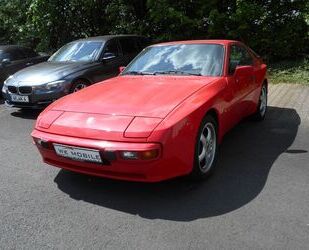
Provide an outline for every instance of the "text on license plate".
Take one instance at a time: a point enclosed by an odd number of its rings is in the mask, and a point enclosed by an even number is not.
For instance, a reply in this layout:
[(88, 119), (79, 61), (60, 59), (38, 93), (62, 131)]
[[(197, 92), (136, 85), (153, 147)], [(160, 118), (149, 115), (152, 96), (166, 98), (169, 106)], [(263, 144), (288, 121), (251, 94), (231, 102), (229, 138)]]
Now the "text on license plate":
[(14, 102), (29, 102), (29, 98), (28, 96), (24, 96), (11, 94), (11, 100)]
[(93, 162), (98, 163), (102, 163), (102, 160), (99, 151), (90, 149), (81, 148), (77, 147), (73, 147), (56, 144), (53, 144), (57, 155), (75, 160), (82, 161)]

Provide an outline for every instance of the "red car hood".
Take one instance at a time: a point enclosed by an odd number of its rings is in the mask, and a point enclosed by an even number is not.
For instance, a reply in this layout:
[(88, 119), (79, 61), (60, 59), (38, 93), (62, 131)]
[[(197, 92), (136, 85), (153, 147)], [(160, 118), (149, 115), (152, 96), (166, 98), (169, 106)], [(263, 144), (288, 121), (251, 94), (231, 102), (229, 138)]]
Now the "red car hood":
[(215, 80), (214, 78), (200, 77), (167, 77), (153, 76), (133, 77), (118, 77), (89, 87), (85, 89), (61, 99), (56, 102), (38, 117), (36, 128), (39, 130), (61, 135), (91, 139), (114, 140), (125, 140), (125, 138), (147, 138), (164, 117), (186, 98), (207, 84)]
[(185, 99), (205, 85), (217, 79), (213, 77), (169, 76), (120, 76), (94, 85), (83, 90), (63, 98), (51, 109), (56, 110), (73, 112), (92, 113), (108, 115), (131, 116), (152, 117), (163, 118)]

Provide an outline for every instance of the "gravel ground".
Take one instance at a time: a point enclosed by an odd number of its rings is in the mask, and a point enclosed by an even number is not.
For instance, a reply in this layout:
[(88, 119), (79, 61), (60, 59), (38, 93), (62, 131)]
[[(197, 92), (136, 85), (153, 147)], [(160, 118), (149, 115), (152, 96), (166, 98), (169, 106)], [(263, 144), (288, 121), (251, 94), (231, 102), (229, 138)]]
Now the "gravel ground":
[(218, 170), (213, 177), (202, 183), (192, 183), (181, 179), (155, 184), (146, 184), (115, 181), (85, 176), (57, 169), (43, 164), (37, 151), (31, 141), (30, 134), (37, 114), (23, 113), (16, 109), (9, 109), (0, 105), (0, 237), (0, 249), (65, 249), (69, 248), (106, 249), (260, 249), (308, 249), (309, 239), (309, 87), (298, 85), (270, 85), (269, 111), (266, 119), (263, 123), (243, 122), (226, 135), (221, 147)]

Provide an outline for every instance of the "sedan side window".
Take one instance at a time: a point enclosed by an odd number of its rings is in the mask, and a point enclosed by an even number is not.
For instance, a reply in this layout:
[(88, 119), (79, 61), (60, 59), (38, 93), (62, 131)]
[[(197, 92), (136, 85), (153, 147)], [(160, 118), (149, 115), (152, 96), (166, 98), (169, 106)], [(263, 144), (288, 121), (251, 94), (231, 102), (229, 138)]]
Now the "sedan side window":
[(232, 45), (231, 47), (229, 65), (229, 74), (233, 74), (237, 66), (244, 66), (253, 65), (253, 59), (249, 53), (246, 49), (237, 45)]
[(118, 44), (117, 40), (113, 40), (109, 41), (105, 48), (104, 52), (103, 59), (111, 59), (119, 56), (119, 51)]

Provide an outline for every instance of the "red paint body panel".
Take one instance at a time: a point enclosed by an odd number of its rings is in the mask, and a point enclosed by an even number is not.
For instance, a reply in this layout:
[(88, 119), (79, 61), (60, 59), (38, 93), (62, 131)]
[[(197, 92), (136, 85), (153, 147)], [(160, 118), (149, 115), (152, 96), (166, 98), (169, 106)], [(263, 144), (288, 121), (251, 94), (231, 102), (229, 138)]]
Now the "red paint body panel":
[(148, 138), (151, 134), (152, 132), (158, 125), (162, 120), (163, 119), (157, 118), (139, 117), (135, 117), (131, 123), (125, 131), (124, 136), (124, 137), (131, 138)]
[[(220, 77), (184, 76), (121, 76), (91, 86), (81, 91), (63, 98), (50, 105), (39, 117), (32, 136), (46, 141), (51, 145), (55, 143), (100, 150), (100, 152), (111, 151), (118, 156), (107, 165), (75, 161), (58, 156), (52, 147), (48, 149), (38, 146), (44, 161), (49, 164), (59, 167), (82, 173), (105, 177), (126, 180), (150, 182), (160, 181), (178, 176), (189, 174), (192, 170), (194, 159), (194, 147), (200, 123), (207, 112), (215, 113), (218, 121), (218, 138), (221, 143), (224, 134), (242, 119), (256, 111), (262, 85), (266, 80), (266, 66), (256, 57), (253, 65), (239, 70), (240, 74), (228, 75), (229, 52), (231, 44), (241, 44), (235, 41), (221, 40), (211, 40), (207, 41), (187, 41), (166, 43), (164, 44), (218, 43), (225, 46), (224, 74)], [(159, 155), (155, 160), (122, 160), (119, 151), (146, 151), (158, 149)], [(154, 45), (160, 46), (165, 44)]]
[(119, 76), (91, 86), (74, 94), (74, 99), (70, 95), (59, 100), (58, 105), (53, 109), (59, 109), (63, 111), (105, 114), (127, 116), (153, 117), (164, 118), (170, 112), (180, 103), (191, 94), (195, 92), (205, 85), (215, 80), (215, 77), (200, 77), (198, 78), (190, 76), (183, 77), (179, 76)]

